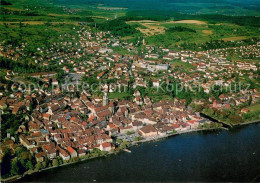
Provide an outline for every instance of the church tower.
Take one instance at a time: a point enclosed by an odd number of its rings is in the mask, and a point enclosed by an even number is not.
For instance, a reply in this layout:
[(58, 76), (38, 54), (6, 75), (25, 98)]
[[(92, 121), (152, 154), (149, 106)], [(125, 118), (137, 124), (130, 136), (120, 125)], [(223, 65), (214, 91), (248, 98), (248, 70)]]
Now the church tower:
[(108, 93), (106, 92), (104, 92), (103, 99), (103, 106), (109, 105), (108, 104)]

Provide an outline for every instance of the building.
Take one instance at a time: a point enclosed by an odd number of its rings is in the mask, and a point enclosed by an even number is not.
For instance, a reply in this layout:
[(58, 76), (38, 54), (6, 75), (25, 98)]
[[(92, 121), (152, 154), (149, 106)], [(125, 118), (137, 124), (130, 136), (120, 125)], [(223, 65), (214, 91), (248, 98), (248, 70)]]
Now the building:
[(160, 64), (156, 65), (156, 70), (168, 71), (167, 70), (169, 69), (169, 65), (167, 64)]
[(105, 151), (110, 152), (112, 148), (112, 147), (111, 143), (107, 142), (105, 142), (100, 145), (100, 149), (101, 151)]
[(77, 157), (77, 153), (70, 145), (67, 149), (67, 150), (69, 153), (71, 158), (73, 158)]
[(148, 125), (144, 127), (139, 130), (139, 134), (145, 137), (153, 137), (157, 136), (157, 131), (152, 125)]

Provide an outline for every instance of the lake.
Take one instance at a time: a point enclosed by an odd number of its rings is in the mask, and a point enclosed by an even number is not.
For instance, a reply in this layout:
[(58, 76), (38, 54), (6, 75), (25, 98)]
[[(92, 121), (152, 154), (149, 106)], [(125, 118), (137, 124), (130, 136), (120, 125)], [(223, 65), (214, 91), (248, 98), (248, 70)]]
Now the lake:
[(256, 182), (260, 182), (260, 123), (232, 129), (228, 131), (222, 130), (203, 132), (196, 132), (172, 137), (155, 142), (145, 143), (131, 149), (132, 153), (121, 153), (107, 157), (90, 160), (62, 167), (52, 169), (24, 177), (20, 182), (92, 182), (119, 181), (123, 182), (128, 181), (139, 182), (150, 181), (168, 181), (172, 182), (191, 181), (209, 182), (220, 181), (229, 181), (238, 182), (236, 181)]

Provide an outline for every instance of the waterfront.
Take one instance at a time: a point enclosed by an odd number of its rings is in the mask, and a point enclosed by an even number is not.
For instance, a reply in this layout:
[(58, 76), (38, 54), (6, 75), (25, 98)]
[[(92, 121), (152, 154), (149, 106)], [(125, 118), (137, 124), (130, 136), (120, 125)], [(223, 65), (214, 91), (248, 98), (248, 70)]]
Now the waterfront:
[(260, 140), (260, 124), (258, 123), (233, 129), (229, 131), (222, 130), (206, 132), (196, 132), (180, 135), (156, 142), (145, 143), (137, 147), (131, 148), (132, 153), (121, 153), (117, 155), (112, 155), (107, 157), (95, 159), (52, 169), (37, 173), (27, 176), (20, 180), (22, 182), (26, 181), (41, 182), (53, 181), (58, 182), (74, 182), (99, 181), (236, 181), (260, 181), (260, 148), (259, 144)]

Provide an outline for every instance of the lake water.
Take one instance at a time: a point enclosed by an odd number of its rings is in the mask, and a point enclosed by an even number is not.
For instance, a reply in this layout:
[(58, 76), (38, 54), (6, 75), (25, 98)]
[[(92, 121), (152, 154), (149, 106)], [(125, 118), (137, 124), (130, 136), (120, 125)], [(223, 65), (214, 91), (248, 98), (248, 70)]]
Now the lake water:
[(168, 181), (172, 182), (189, 181), (202, 181), (206, 182), (221, 181), (229, 181), (238, 182), (236, 181), (256, 182), (260, 182), (260, 123), (225, 131), (225, 130), (206, 132), (196, 132), (177, 136), (155, 142), (145, 143), (137, 147), (131, 148), (132, 153), (121, 153), (117, 155), (112, 155), (108, 157), (95, 159), (78, 163), (41, 172), (25, 177), (19, 181), (24, 182), (47, 182), (51, 181), (56, 182), (90, 182), (119, 181), (123, 182), (128, 181), (139, 182), (150, 181)]

